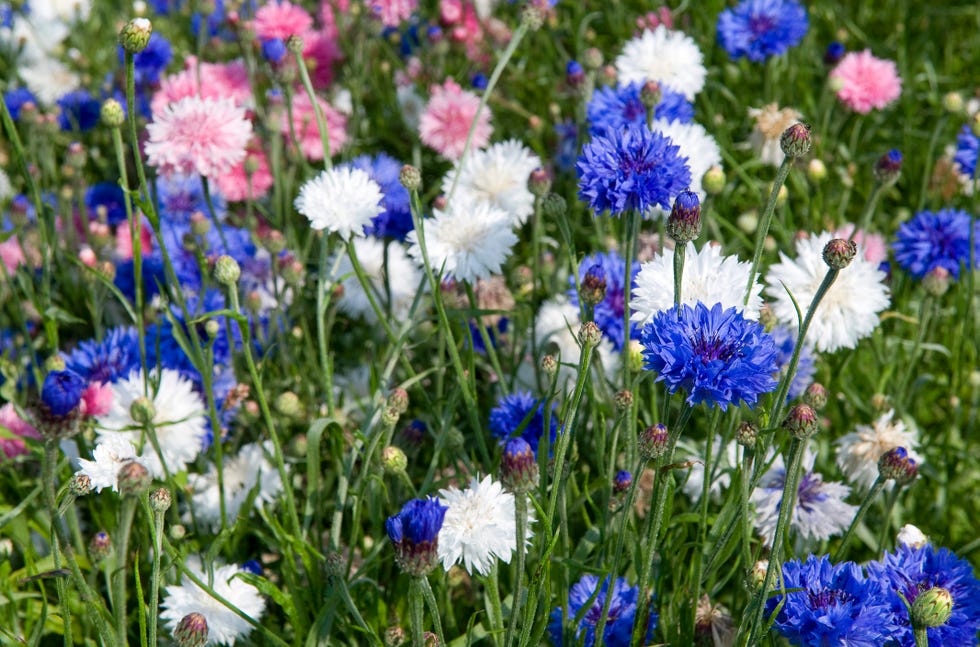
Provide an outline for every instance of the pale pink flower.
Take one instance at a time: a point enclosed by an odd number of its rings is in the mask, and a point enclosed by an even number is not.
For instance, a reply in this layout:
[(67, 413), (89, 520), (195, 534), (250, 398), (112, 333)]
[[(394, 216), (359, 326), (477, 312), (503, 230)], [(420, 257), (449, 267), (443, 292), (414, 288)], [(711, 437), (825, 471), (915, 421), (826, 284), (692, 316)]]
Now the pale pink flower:
[(25, 262), (25, 257), (19, 242), (16, 237), (11, 237), (0, 243), (0, 257), (6, 268), (7, 272), (13, 273), (17, 267)]
[[(133, 259), (133, 244), (131, 232), (131, 228), (128, 221), (124, 221), (117, 226), (115, 236), (116, 250), (116, 254), (119, 260), (124, 261)], [(144, 256), (149, 254), (152, 250), (152, 231), (147, 222), (141, 220), (141, 229), (140, 242), (142, 251)]]
[(203, 99), (196, 97), (188, 97), (169, 105), (160, 113), (154, 114), (154, 120), (147, 127), (149, 139), (145, 146), (148, 164), (157, 168), (160, 173), (166, 176), (175, 173), (194, 173), (213, 179), (229, 171), (245, 157), (245, 148), (252, 135), (252, 123), (246, 119), (244, 109), (235, 105), (232, 99)]
[[(292, 125), (303, 155), (310, 161), (322, 160), (325, 155), (313, 105), (306, 92), (295, 94), (292, 101)], [(328, 131), (328, 138), (331, 156), (335, 155), (347, 143), (347, 118), (322, 98), (317, 96), (317, 102), (323, 112)], [(281, 123), (281, 133), (288, 139), (292, 137), (289, 118), (284, 114)]]
[(334, 64), (342, 59), (342, 54), (336, 42), (336, 36), (331, 36), (325, 31), (321, 32), (310, 30), (303, 35), (304, 48), (303, 55), (309, 69), (312, 83), (316, 89), (327, 89), (333, 81), (333, 70)]
[[(254, 138), (247, 150), (247, 156), (229, 172), (218, 177), (216, 184), (224, 197), (229, 201), (243, 201), (247, 199), (257, 199), (266, 195), (273, 184), (273, 179), (266, 156), (261, 149), (259, 143)], [(249, 191), (249, 178), (244, 167), (250, 160), (256, 167), (251, 175), (251, 191)]]
[[(463, 153), (468, 133), (476, 115), (480, 102), (479, 97), (471, 92), (465, 91), (450, 77), (442, 85), (432, 85), (430, 99), (421, 117), (419, 128), (422, 142), (434, 149), (449, 160), (458, 160)], [(490, 110), (485, 106), (479, 117), (471, 142), (472, 148), (483, 148), (488, 142), (492, 131)]]
[[(854, 236), (853, 240), (859, 247), (863, 249), (865, 259), (873, 264), (878, 265), (887, 259), (888, 253), (888, 248), (885, 240), (882, 235), (862, 230), (859, 230)], [(844, 223), (835, 233), (836, 237), (845, 239), (849, 238), (855, 226), (853, 223)]]
[(17, 413), (12, 403), (8, 403), (0, 408), (0, 425), (7, 429), (18, 438), (11, 438), (0, 436), (0, 452), (9, 458), (28, 453), (26, 446), (22, 438), (41, 439), (40, 435), (32, 425), (22, 419)]
[(866, 115), (873, 108), (881, 109), (897, 99), (901, 93), (902, 81), (898, 74), (894, 61), (878, 59), (868, 49), (861, 52), (848, 52), (830, 74), (830, 78), (837, 84), (837, 97), (850, 108), (856, 112)]
[(325, 0), (320, 3), (320, 7), (318, 15), (322, 30), (325, 36), (334, 40), (338, 39), (339, 33), (339, 29), (337, 25), (336, 12), (343, 16), (349, 10), (350, 0), (337, 0), (327, 1)]
[(418, 5), (417, 0), (368, 0), (367, 5), (373, 16), (379, 18), (384, 26), (389, 27), (398, 27), (401, 22), (409, 18)]
[(93, 382), (82, 392), (82, 399), (84, 415), (90, 417), (101, 416), (106, 414), (110, 411), (113, 400), (113, 391), (110, 384)]
[(312, 16), (303, 8), (288, 2), (277, 2), (273, 0), (256, 11), (253, 28), (256, 35), (260, 40), (277, 39), (286, 40), (292, 35), (301, 35), (312, 27), (313, 21)]
[(154, 115), (160, 113), (169, 104), (190, 96), (219, 99), (230, 98), (239, 106), (251, 106), (253, 97), (246, 68), (243, 61), (238, 59), (223, 64), (209, 63), (201, 63), (199, 72), (200, 76), (200, 85), (198, 81), (198, 73), (196, 57), (187, 57), (184, 70), (163, 78), (159, 87), (151, 101), (151, 111)]

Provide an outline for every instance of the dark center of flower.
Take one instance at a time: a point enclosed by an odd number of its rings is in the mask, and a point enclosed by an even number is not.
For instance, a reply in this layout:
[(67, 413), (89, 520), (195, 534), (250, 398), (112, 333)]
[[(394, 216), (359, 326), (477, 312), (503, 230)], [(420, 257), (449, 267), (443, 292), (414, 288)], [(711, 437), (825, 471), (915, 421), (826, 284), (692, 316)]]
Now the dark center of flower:
[(819, 591), (807, 591), (808, 597), (808, 602), (811, 608), (826, 609), (833, 606), (838, 606), (844, 604), (853, 600), (853, 596), (844, 591), (827, 589)]
[(749, 20), (749, 29), (753, 35), (757, 37), (763, 35), (773, 29), (776, 21), (773, 16), (765, 15), (752, 15)]
[(612, 312), (620, 318), (624, 317), (624, 299), (625, 295), (623, 290), (614, 290), (607, 290), (605, 301), (606, 304)]
[(623, 116), (626, 122), (631, 123), (645, 117), (646, 115), (646, 108), (639, 99), (627, 101), (623, 110)]
[[(599, 595), (586, 614), (584, 622), (588, 624), (594, 625), (598, 624), (605, 601), (604, 596)], [(615, 598), (611, 603), (607, 618), (607, 622), (614, 621), (618, 618), (621, 609)]]
[(166, 204), (167, 209), (175, 213), (183, 213), (190, 212), (197, 207), (197, 200), (189, 193), (179, 192), (169, 195)]
[(822, 491), (822, 480), (818, 475), (808, 472), (802, 476), (799, 486), (798, 495), (798, 505), (804, 509), (808, 509), (814, 505), (827, 499), (827, 494)]
[(693, 340), (693, 345), (694, 353), (704, 361), (708, 362), (716, 360), (728, 361), (738, 354), (738, 348), (724, 340), (714, 336), (707, 336), (703, 333), (698, 332)]

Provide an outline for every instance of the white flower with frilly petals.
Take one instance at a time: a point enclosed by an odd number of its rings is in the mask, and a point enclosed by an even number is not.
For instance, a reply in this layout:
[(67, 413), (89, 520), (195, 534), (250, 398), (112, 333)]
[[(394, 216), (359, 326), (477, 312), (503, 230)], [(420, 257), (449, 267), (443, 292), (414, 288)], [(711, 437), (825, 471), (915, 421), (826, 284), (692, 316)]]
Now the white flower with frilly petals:
[[(513, 224), (521, 226), (534, 211), (534, 197), (528, 187), (528, 179), (532, 171), (541, 166), (541, 159), (516, 139), (495, 144), (484, 150), (473, 151), (463, 160), (461, 170), (459, 161), (443, 178), (442, 192), (460, 199), (487, 203), (510, 214)], [(453, 194), (453, 183), (458, 171), (459, 177)]]
[(646, 30), (639, 36), (626, 43), (622, 53), (616, 60), (617, 79), (620, 85), (651, 80), (665, 85), (677, 92), (683, 93), (688, 100), (693, 100), (696, 94), (703, 89), (707, 73), (703, 63), (703, 55), (695, 41), (683, 32), (669, 29), (663, 25), (659, 25), (655, 30)]
[(680, 148), (679, 155), (687, 158), (687, 162), (691, 175), (691, 181), (689, 189), (697, 194), (700, 200), (704, 200), (706, 195), (702, 186), (702, 180), (707, 171), (715, 166), (721, 166), (722, 160), (720, 148), (713, 136), (709, 134), (703, 126), (695, 122), (687, 123), (658, 119), (652, 123), (651, 130), (658, 131), (667, 136)]
[[(265, 455), (272, 452), (271, 440), (262, 444), (254, 443), (244, 445), (233, 455), (225, 457), (222, 474), (225, 497), (226, 516), (229, 525), (234, 524), (242, 507), (246, 502), (253, 488), (258, 487), (254, 505), (272, 502), (282, 490), (282, 482), (278, 471)], [(194, 510), (194, 517), (200, 522), (208, 524), (215, 530), (220, 528), (221, 521), (219, 492), (216, 465), (210, 464), (207, 474), (189, 474), (188, 484), (192, 492), (191, 503)]]
[(904, 447), (908, 452), (909, 457), (921, 465), (921, 457), (913, 451), (918, 444), (916, 430), (908, 430), (903, 419), (893, 420), (894, 411), (887, 411), (870, 425), (857, 425), (854, 431), (843, 436), (837, 442), (837, 464), (849, 481), (866, 490), (871, 488), (878, 476), (878, 461), (883, 454), (898, 447)]
[[(498, 558), (507, 563), (516, 547), (516, 524), (514, 495), (504, 490), (501, 484), (487, 475), (482, 481), (474, 477), (465, 491), (452, 487), (440, 491), (440, 502), (448, 508), (438, 539), (438, 555), (447, 571), (455, 564), (461, 563), (467, 572), (487, 575)], [(529, 514), (528, 529), (533, 519)], [(530, 538), (530, 529), (525, 534)]]
[[(385, 243), (374, 237), (354, 239), (354, 250), (358, 260), (369, 280), (376, 290), (379, 305), (385, 310), (385, 297), (391, 296), (390, 310), (394, 319), (405, 320), (420, 284), (421, 275), (417, 267), (409, 258), (404, 247), (398, 242)], [(343, 293), (337, 304), (341, 310), (353, 316), (359, 316), (372, 323), (377, 321), (377, 317), (359, 279), (353, 272), (353, 266), (348, 255), (344, 253), (338, 264), (337, 276), (344, 277), (341, 282)]]
[[(698, 251), (692, 242), (688, 242), (686, 250), (684, 271), (682, 277), (681, 302), (693, 307), (698, 301), (709, 307), (720, 302), (724, 309), (734, 307), (750, 320), (757, 320), (762, 303), (761, 295), (762, 287), (758, 282), (754, 283), (747, 307), (743, 302), (745, 290), (752, 264), (745, 262), (740, 262), (736, 256), (722, 256), (720, 246), (706, 244)], [(641, 265), (640, 271), (634, 280), (635, 287), (631, 291), (631, 320), (642, 326), (652, 320), (656, 313), (668, 310), (674, 306), (673, 249), (666, 249), (652, 260)]]
[(134, 371), (125, 379), (112, 384), (113, 400), (108, 413), (96, 419), (97, 440), (101, 444), (111, 438), (124, 439), (137, 447), (143, 441), (144, 465), (153, 477), (159, 479), (165, 477), (164, 462), (171, 474), (185, 469), (188, 463), (193, 462), (202, 450), (207, 431), (205, 412), (205, 405), (200, 395), (193, 390), (193, 384), (172, 369), (162, 369), (157, 389), (150, 384), (148, 398), (152, 404), (153, 416), (151, 422), (163, 456), (158, 455), (149, 440), (143, 440), (142, 426), (132, 417), (131, 408), (135, 401), (144, 397), (144, 380), (142, 371)]
[[(182, 618), (194, 611), (206, 617), (208, 629), (208, 644), (234, 645), (237, 639), (246, 635), (253, 629), (251, 624), (185, 577), (182, 585), (167, 585), (160, 616), (166, 623), (168, 630), (173, 632)], [(254, 586), (235, 576), (244, 570), (237, 565), (224, 565), (216, 562), (213, 567), (213, 591), (247, 616), (257, 621), (264, 614), (265, 600)], [(185, 566), (202, 581), (209, 582), (208, 577), (196, 556), (190, 556)]]
[(379, 185), (363, 170), (347, 167), (339, 167), (324, 171), (304, 184), (294, 203), (297, 210), (309, 219), (313, 229), (335, 232), (345, 241), (354, 236), (364, 236), (364, 228), (377, 215), (385, 210), (381, 204), (383, 195)]
[(920, 548), (930, 543), (928, 537), (918, 528), (911, 524), (906, 524), (901, 527), (896, 539), (898, 545), (908, 546), (912, 548)]
[(76, 474), (84, 475), (89, 477), (92, 489), (98, 492), (107, 487), (118, 493), (118, 474), (123, 465), (133, 461), (146, 466), (146, 461), (137, 455), (135, 448), (129, 440), (118, 435), (114, 435), (103, 438), (93, 451), (93, 461), (76, 458), (80, 469)]
[[(805, 342), (820, 352), (833, 352), (842, 348), (854, 348), (859, 340), (870, 335), (878, 325), (880, 312), (889, 306), (890, 300), (884, 281), (886, 275), (874, 264), (864, 259), (863, 249), (858, 244), (858, 251), (850, 264), (840, 271), (835, 281), (827, 291), (813, 316)], [(779, 322), (795, 328), (798, 324), (797, 313), (789, 294), (795, 299), (802, 314), (806, 313), (828, 270), (822, 256), (823, 249), (835, 236), (830, 231), (796, 240), (796, 258), (792, 260), (780, 252), (780, 263), (770, 267), (766, 279), (768, 286), (764, 292), (770, 297), (771, 307)]]

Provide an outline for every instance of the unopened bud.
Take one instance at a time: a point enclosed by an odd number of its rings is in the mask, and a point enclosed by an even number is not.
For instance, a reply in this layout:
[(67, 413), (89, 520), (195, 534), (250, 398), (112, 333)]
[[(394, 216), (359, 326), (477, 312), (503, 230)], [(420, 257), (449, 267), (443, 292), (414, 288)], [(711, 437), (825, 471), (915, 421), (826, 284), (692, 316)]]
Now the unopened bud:
[(949, 271), (945, 267), (937, 266), (931, 270), (923, 277), (922, 284), (927, 293), (935, 297), (939, 297), (943, 295), (948, 291), (951, 281), (951, 276)]
[(613, 491), (618, 494), (622, 493), (629, 489), (632, 484), (633, 478), (630, 472), (622, 469), (621, 471), (617, 472), (613, 480)]
[(879, 458), (878, 465), (879, 475), (886, 479), (894, 479), (898, 485), (905, 485), (913, 481), (917, 475), (918, 471), (918, 467), (916, 461), (909, 456), (905, 447), (897, 447), (886, 452)]
[(900, 528), (897, 538), (897, 544), (907, 546), (913, 548), (919, 548), (923, 547), (929, 543), (928, 539), (924, 533), (918, 528), (911, 524), (906, 524)]
[(600, 69), (605, 61), (602, 53), (598, 48), (590, 47), (583, 52), (582, 61), (587, 69), (592, 71), (596, 71)]
[(518, 436), (507, 441), (505, 445), (500, 470), (500, 479), (506, 489), (515, 493), (524, 493), (536, 487), (539, 479), (539, 469), (534, 452), (527, 441)]
[(754, 448), (757, 442), (759, 430), (757, 424), (747, 421), (742, 421), (736, 431), (736, 440), (739, 445), (748, 448)]
[(806, 439), (816, 433), (818, 426), (818, 421), (817, 414), (811, 406), (806, 404), (797, 404), (792, 408), (787, 416), (782, 423), (782, 427), (788, 431), (797, 439)]
[(806, 389), (802, 397), (803, 402), (809, 405), (815, 410), (819, 411), (826, 406), (828, 399), (828, 394), (826, 389), (821, 383), (812, 383)]
[(567, 204), (563, 197), (555, 193), (550, 193), (542, 199), (541, 207), (543, 215), (549, 220), (554, 221), (565, 216), (567, 209)]
[(233, 258), (227, 255), (220, 255), (216, 261), (214, 271), (214, 278), (220, 284), (226, 286), (231, 286), (236, 285), (241, 275), (241, 269), (237, 261)]
[(170, 491), (165, 488), (158, 488), (151, 493), (149, 497), (150, 506), (153, 511), (162, 513), (167, 511), (172, 506), (172, 496)]
[(960, 114), (963, 112), (965, 104), (962, 95), (957, 92), (948, 92), (943, 98), (943, 108), (947, 111), (954, 114)]
[(68, 490), (72, 496), (79, 497), (88, 495), (91, 491), (91, 479), (88, 475), (81, 473), (76, 473), (70, 478), (68, 485)]
[(953, 605), (953, 597), (947, 589), (940, 587), (933, 587), (917, 595), (911, 606), (910, 617), (914, 628), (925, 628), (940, 627), (946, 624), (951, 617)]
[(837, 238), (830, 241), (826, 244), (823, 250), (822, 255), (824, 261), (832, 270), (840, 270), (846, 268), (852, 261), (856, 255), (857, 247), (856, 243), (852, 240), (848, 240)]
[(641, 456), (648, 460), (654, 460), (660, 457), (666, 452), (669, 439), (669, 433), (668, 428), (664, 425), (659, 423), (648, 427), (641, 431), (638, 438), (638, 448)]
[(118, 483), (119, 491), (124, 495), (137, 496), (146, 490), (149, 486), (152, 480), (151, 476), (146, 468), (141, 464), (135, 461), (129, 461), (120, 468), (118, 474)]
[(632, 391), (627, 390), (623, 390), (616, 393), (615, 398), (615, 405), (619, 411), (629, 411), (632, 407), (634, 401), (634, 397)]
[(292, 418), (298, 417), (302, 413), (302, 408), (298, 395), (290, 391), (285, 391), (277, 396), (275, 402), (275, 407), (279, 413), (287, 417)]
[(156, 414), (155, 406), (151, 400), (145, 396), (141, 396), (132, 401), (130, 408), (130, 417), (136, 422), (141, 425), (145, 425), (150, 424), (154, 421)]
[(522, 24), (526, 25), (529, 31), (537, 31), (543, 25), (544, 17), (540, 8), (531, 2), (525, 4), (522, 10), (521, 17)]
[(755, 563), (751, 569), (748, 576), (748, 583), (751, 590), (756, 591), (762, 587), (764, 583), (766, 574), (769, 564), (768, 560), (760, 560)]
[(198, 236), (203, 237), (207, 235), (211, 228), (211, 221), (202, 211), (194, 211), (190, 217), (190, 229), (192, 233)]
[(600, 329), (595, 323), (590, 321), (583, 324), (580, 329), (578, 335), (578, 340), (583, 347), (594, 347), (598, 345), (602, 338), (602, 333)]
[(147, 18), (135, 18), (125, 25), (119, 34), (118, 39), (119, 44), (130, 54), (135, 54), (144, 50), (149, 42), (152, 31), (152, 24)]
[(418, 191), (421, 187), (422, 183), (419, 169), (411, 165), (406, 164), (401, 169), (399, 176), (400, 183), (409, 191)]
[(675, 200), (666, 224), (666, 234), (681, 245), (694, 240), (701, 234), (701, 210), (700, 201), (696, 193), (686, 190), (680, 193)]
[(784, 154), (789, 157), (798, 158), (802, 157), (808, 153), (812, 144), (810, 126), (802, 123), (796, 123), (785, 130), (780, 137), (780, 145)]
[(823, 181), (827, 176), (827, 168), (823, 161), (815, 158), (810, 161), (807, 166), (807, 175), (811, 181), (818, 183)]
[(399, 414), (403, 414), (407, 411), (409, 404), (409, 397), (407, 392), (402, 388), (398, 387), (393, 389), (389, 392), (386, 404), (387, 406), (395, 411)]
[(404, 644), (407, 640), (406, 632), (401, 626), (391, 626), (386, 629), (384, 635), (384, 647), (399, 647)]
[(553, 376), (557, 371), (560, 365), (554, 355), (548, 354), (543, 356), (540, 363), (541, 369), (546, 375)]
[(594, 306), (602, 302), (605, 298), (607, 286), (606, 274), (602, 265), (597, 263), (592, 265), (587, 271), (580, 285), (579, 295), (582, 301), (590, 306)]
[(535, 169), (530, 173), (528, 181), (528, 188), (533, 195), (540, 197), (547, 195), (551, 188), (552, 182), (550, 175), (545, 169), (539, 167)]
[(297, 55), (302, 55), (304, 48), (304, 41), (302, 37), (293, 33), (286, 39), (286, 46), (290, 53)]
[(95, 534), (90, 541), (88, 549), (90, 558), (94, 562), (99, 562), (106, 558), (110, 553), (112, 549), (112, 542), (109, 534), (103, 530)]
[(720, 166), (716, 165), (708, 169), (705, 173), (702, 179), (702, 187), (707, 194), (711, 195), (716, 195), (724, 189), (727, 179), (724, 171)]
[(173, 633), (174, 640), (179, 647), (203, 647), (207, 644), (209, 631), (206, 618), (201, 613), (193, 612), (184, 616), (179, 622)]
[(395, 474), (403, 472), (407, 469), (407, 457), (402, 449), (392, 445), (389, 445), (382, 450), (381, 459), (383, 468), (386, 474)]
[(656, 107), (660, 102), (662, 98), (662, 91), (660, 85), (655, 81), (651, 80), (647, 80), (643, 85), (640, 92), (640, 98), (641, 102), (648, 110)]

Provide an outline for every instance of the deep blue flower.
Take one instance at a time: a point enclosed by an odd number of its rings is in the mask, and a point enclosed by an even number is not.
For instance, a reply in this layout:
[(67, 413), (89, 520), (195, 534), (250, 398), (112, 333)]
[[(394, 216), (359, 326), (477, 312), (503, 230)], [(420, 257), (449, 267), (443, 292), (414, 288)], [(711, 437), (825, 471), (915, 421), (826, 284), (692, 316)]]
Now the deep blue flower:
[(919, 280), (938, 266), (948, 271), (954, 280), (959, 278), (961, 264), (968, 266), (970, 261), (970, 228), (974, 228), (974, 262), (980, 265), (980, 223), (964, 210), (944, 209), (937, 212), (923, 211), (918, 213), (909, 221), (900, 226), (892, 247), (895, 252), (896, 262)]
[(846, 52), (846, 47), (839, 42), (833, 40), (827, 47), (824, 56), (824, 63), (829, 66), (834, 66), (841, 60)]
[(668, 211), (673, 198), (691, 183), (691, 175), (686, 158), (679, 155), (680, 150), (670, 138), (659, 132), (651, 132), (646, 125), (608, 132), (606, 136), (598, 136), (585, 146), (576, 166), (579, 179), (579, 198), (587, 203), (597, 214), (608, 210), (614, 216), (629, 210), (644, 212), (657, 204)]
[(772, 56), (780, 55), (799, 43), (807, 32), (808, 26), (807, 12), (803, 6), (793, 0), (744, 0), (734, 8), (727, 9), (719, 15), (717, 30), (719, 42), (733, 60), (744, 57), (755, 62), (761, 62)]
[(554, 163), (560, 169), (566, 171), (571, 170), (577, 158), (578, 136), (578, 131), (574, 121), (569, 120), (555, 124), (554, 131), (557, 137), (556, 149), (554, 156)]
[(402, 241), (413, 228), (409, 193), (400, 182), (401, 162), (386, 154), (382, 153), (375, 156), (363, 155), (354, 159), (349, 163), (353, 167), (364, 171), (380, 186), (383, 196), (382, 204), (386, 210), (373, 217), (369, 226), (365, 227), (365, 233), (379, 238), (389, 237)]
[[(509, 324), (507, 317), (502, 317), (494, 324), (485, 326), (485, 330), (493, 347), (496, 348), (498, 343), (502, 336), (506, 334)], [(487, 354), (487, 348), (484, 342), (483, 337), (474, 320), (469, 322), (470, 333), (469, 337), (472, 341), (472, 349), (482, 355)]]
[(21, 108), (26, 104), (30, 103), (36, 106), (38, 105), (38, 101), (35, 95), (27, 88), (18, 88), (4, 92), (4, 99), (13, 120), (15, 121), (19, 120)]
[[(144, 298), (147, 302), (160, 293), (160, 286), (167, 283), (165, 266), (159, 252), (151, 255), (144, 255), (142, 259), (142, 284)], [(117, 263), (114, 284), (130, 301), (135, 301), (136, 293), (135, 267), (132, 258)]]
[(478, 72), (473, 74), (471, 78), (471, 85), (474, 89), (479, 90), (485, 90), (488, 84), (488, 79), (485, 74)]
[(62, 355), (67, 369), (73, 371), (92, 383), (113, 383), (128, 377), (131, 372), (140, 369), (139, 343), (137, 330), (131, 327), (118, 327), (109, 330), (101, 342), (90, 340), (80, 342), (74, 350)]
[(256, 560), (252, 559), (245, 562), (241, 565), (242, 569), (246, 571), (255, 575), (262, 575), (263, 571), (260, 563)]
[[(491, 410), (489, 424), (492, 433), (503, 440), (515, 435), (523, 436), (537, 456), (539, 443), (544, 431), (545, 419), (545, 401), (536, 399), (527, 391), (518, 391), (501, 399), (496, 407)], [(549, 448), (553, 448), (558, 427), (556, 415), (552, 412), (549, 418)]]
[(387, 534), (395, 547), (397, 564), (407, 573), (418, 576), (426, 574), (438, 562), (438, 536), (448, 507), (441, 504), (437, 498), (428, 497), (424, 499), (414, 499), (405, 504), (399, 513), (388, 518), (385, 524)]
[(285, 44), (282, 39), (277, 38), (273, 38), (262, 41), (262, 56), (268, 61), (275, 64), (280, 62), (284, 59), (288, 52)]
[(47, 374), (42, 385), (41, 400), (51, 413), (58, 416), (65, 416), (79, 405), (83, 392), (88, 384), (84, 378), (71, 370), (52, 371)]
[(652, 320), (641, 329), (640, 336), (646, 367), (658, 373), (657, 381), (664, 381), (671, 394), (682, 388), (689, 393), (686, 400), (691, 406), (703, 403), (726, 410), (727, 406), (742, 401), (753, 407), (760, 395), (774, 390), (777, 384), (772, 375), (776, 370), (776, 349), (772, 338), (759, 323), (745, 319), (734, 307), (724, 310), (720, 302), (710, 309), (701, 302), (694, 307), (682, 304), (679, 313), (676, 308), (657, 313)]
[[(784, 564), (782, 571), (786, 589), (803, 589), (786, 593), (785, 602), (775, 618), (775, 629), (793, 644), (803, 647), (822, 647), (832, 645), (847, 645), (851, 647), (880, 647), (888, 644), (897, 629), (897, 620), (892, 611), (885, 588), (876, 580), (865, 577), (860, 567), (851, 561), (833, 566), (827, 556), (818, 557), (810, 555), (804, 563), (794, 560)], [(777, 594), (767, 600), (766, 613), (770, 616), (783, 597)]]
[[(585, 280), (587, 274), (595, 264), (599, 266), (605, 277), (606, 288), (604, 298), (594, 306), (593, 320), (612, 343), (616, 351), (621, 350), (624, 344), (624, 317), (626, 274), (625, 260), (614, 251), (584, 257), (579, 267), (579, 283)], [(580, 301), (579, 295), (575, 288), (575, 279), (570, 278), (571, 289), (568, 294), (573, 304), (578, 306)], [(634, 261), (630, 274), (631, 285), (640, 269), (640, 264)], [(631, 329), (631, 337), (635, 338), (635, 324)]]
[[(580, 644), (584, 639), (584, 647), (590, 647), (595, 644), (596, 638), (595, 633), (609, 589), (609, 576), (603, 579), (599, 592), (584, 615), (575, 632), (574, 637), (565, 638), (563, 628), (566, 618), (575, 618), (599, 586), (599, 577), (592, 575), (585, 575), (569, 590), (569, 608), (567, 616), (559, 606), (551, 612), (548, 630), (550, 641), (558, 647), (567, 644)], [(607, 619), (603, 634), (604, 644), (610, 647), (629, 647), (639, 596), (639, 586), (630, 586), (626, 578), (617, 578), (613, 586)], [(644, 643), (650, 641), (657, 622), (657, 616), (651, 603)]]
[(964, 126), (961, 130), (957, 137), (957, 149), (953, 159), (958, 165), (961, 173), (972, 179), (975, 171), (978, 157), (978, 149), (980, 149), (980, 139), (973, 132), (970, 126)]
[(226, 27), (226, 23), (225, 4), (224, 0), (213, 0), (210, 8), (214, 10), (204, 18), (199, 10), (191, 15), (191, 30), (196, 40), (201, 29), (202, 21), (204, 21), (206, 32), (209, 37), (219, 37), (223, 40), (232, 40), (235, 36), (232, 30)]
[(125, 221), (127, 217), (125, 207), (125, 195), (121, 187), (116, 182), (100, 182), (89, 187), (85, 194), (85, 204), (93, 219), (99, 207), (104, 207), (106, 212), (106, 223), (113, 227)]
[(914, 647), (915, 643), (908, 611), (898, 594), (902, 594), (911, 605), (922, 592), (934, 587), (941, 587), (949, 592), (953, 599), (952, 614), (944, 625), (927, 629), (929, 645), (977, 645), (977, 633), (980, 629), (980, 584), (969, 562), (960, 558), (945, 548), (936, 549), (928, 544), (919, 548), (902, 545), (893, 553), (885, 553), (882, 560), (868, 564), (869, 578), (879, 581), (888, 592), (891, 607), (896, 615), (899, 627), (896, 633), (902, 647)]
[[(168, 178), (158, 177), (156, 182), (161, 220), (177, 223), (189, 223), (191, 215), (196, 212), (208, 213), (208, 206), (206, 202), (200, 177), (196, 175), (183, 175), (175, 174)], [(212, 182), (209, 186), (212, 202), (218, 220), (222, 220), (226, 212), (226, 204), (224, 199)]]
[(66, 131), (76, 130), (83, 132), (90, 130), (99, 123), (101, 108), (100, 102), (93, 97), (87, 90), (82, 89), (67, 93), (57, 100), (60, 111), (58, 118), (61, 130)]
[[(643, 84), (639, 82), (633, 82), (624, 86), (600, 88), (594, 92), (586, 108), (590, 135), (605, 135), (612, 130), (619, 130), (633, 126), (644, 126), (647, 122), (647, 109), (642, 102), (641, 95)], [(694, 116), (694, 108), (684, 95), (665, 87), (661, 87), (661, 99), (655, 110), (655, 118), (673, 122), (690, 123)]]
[[(773, 377), (778, 380), (782, 379), (782, 372), (787, 369), (795, 347), (796, 335), (790, 328), (778, 324), (770, 332), (776, 351), (776, 372)], [(790, 385), (787, 395), (787, 400), (791, 400), (801, 396), (810, 384), (816, 371), (815, 358), (812, 350), (804, 345), (799, 356), (796, 373)]]
[[(135, 84), (139, 86), (158, 83), (162, 74), (173, 58), (173, 51), (170, 43), (163, 35), (153, 31), (145, 49), (135, 55), (133, 59)], [(121, 65), (124, 61), (125, 50), (119, 45), (118, 50), (118, 58)]]

